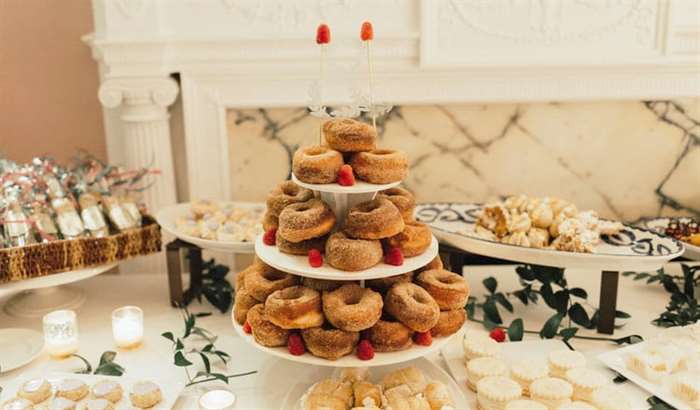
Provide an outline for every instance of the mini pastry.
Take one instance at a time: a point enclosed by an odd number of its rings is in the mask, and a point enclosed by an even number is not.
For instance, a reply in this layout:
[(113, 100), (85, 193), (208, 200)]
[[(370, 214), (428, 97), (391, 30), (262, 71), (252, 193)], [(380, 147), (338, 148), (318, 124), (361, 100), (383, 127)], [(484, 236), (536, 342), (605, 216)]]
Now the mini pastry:
[(533, 400), (523, 399), (518, 399), (508, 402), (505, 407), (505, 410), (548, 410), (548, 408), (543, 404), (539, 402)]
[(670, 369), (666, 360), (663, 356), (654, 352), (642, 351), (629, 354), (625, 360), (626, 367), (643, 378), (654, 383), (658, 382), (665, 376), (670, 373)]
[(369, 239), (381, 239), (390, 237), (403, 231), (405, 224), (397, 208), (388, 199), (374, 199), (374, 200), (363, 202), (351, 208), (348, 213), (345, 222), (345, 233), (349, 236), (354, 238)]
[(304, 329), (301, 331), (301, 335), (309, 352), (315, 356), (330, 360), (336, 360), (344, 356), (352, 353), (359, 340), (359, 333), (355, 331), (346, 331), (334, 328), (328, 325)]
[(319, 199), (312, 199), (306, 202), (289, 205), (279, 214), (279, 227), (277, 233), (290, 242), (298, 242), (327, 235), (334, 226), (336, 221), (336, 216), (327, 204)]
[(298, 148), (293, 157), (293, 172), (297, 179), (303, 182), (313, 184), (328, 184), (336, 181), (340, 168), (344, 165), (343, 158), (340, 152), (325, 146), (311, 146)]
[(467, 361), (480, 357), (494, 357), (499, 355), (501, 346), (486, 333), (482, 331), (472, 330), (466, 330), (463, 340), (463, 347), (466, 361)]
[(379, 386), (363, 380), (353, 383), (354, 401), (355, 405), (361, 405), (365, 407), (372, 407), (370, 406), (378, 407), (382, 405), (381, 390)]
[(419, 286), (412, 283), (398, 283), (388, 291), (384, 301), (385, 311), (405, 325), (415, 331), (420, 332), (424, 332), (428, 331), (437, 324), (439, 317), (440, 309), (437, 303), (429, 293)]
[(532, 223), (528, 214), (526, 212), (521, 214), (515, 214), (511, 215), (508, 227), (509, 232), (514, 233), (518, 232), (527, 233), (530, 229), (532, 227)]
[(28, 399), (24, 398), (16, 397), (18, 398), (13, 398), (6, 401), (0, 405), (0, 409), (5, 410), (34, 410), (34, 403)]
[(294, 286), (279, 290), (271, 294), (267, 299), (264, 306), (264, 314), (265, 318), (277, 326), (283, 329), (303, 329), (321, 326), (324, 322), (324, 317), (321, 306), (321, 296), (319, 292), (315, 290), (301, 286)]
[(408, 174), (408, 159), (405, 153), (401, 151), (386, 149), (377, 149), (369, 152), (360, 152), (353, 155), (350, 160), (350, 164), (359, 179), (374, 184), (388, 184), (394, 182), (402, 181)]
[(476, 391), (476, 386), (479, 380), (485, 377), (494, 376), (502, 376), (507, 377), (509, 372), (506, 364), (502, 360), (492, 357), (480, 357), (469, 361), (467, 364), (467, 385), (472, 391)]
[(609, 386), (605, 386), (597, 389), (593, 392), (591, 399), (591, 404), (599, 410), (631, 410), (632, 408), (629, 399), (625, 393), (617, 387)]
[(546, 201), (541, 203), (531, 211), (530, 211), (529, 215), (532, 222), (532, 226), (537, 228), (546, 229), (552, 224), (554, 217), (554, 213), (549, 203)]
[(245, 323), (247, 315), (250, 309), (258, 304), (262, 303), (256, 299), (249, 294), (246, 289), (241, 289), (236, 292), (235, 297), (233, 309), (234, 320), (241, 325)]
[(504, 409), (507, 403), (521, 397), (521, 389), (519, 384), (509, 378), (501, 376), (491, 376), (481, 379), (477, 384), (477, 404), (480, 409), (485, 410), (499, 410)]
[(430, 405), (426, 398), (419, 394), (415, 394), (405, 385), (400, 385), (384, 391), (384, 394), (386, 398), (387, 404), (386, 408), (393, 409), (427, 410), (430, 410)]
[(573, 388), (570, 383), (558, 378), (548, 377), (545, 378), (537, 379), (529, 386), (530, 396), (532, 399), (546, 405), (549, 410), (554, 410), (561, 405), (570, 402), (573, 394)]
[(477, 220), (477, 225), (482, 226), (499, 238), (505, 237), (508, 233), (508, 228), (510, 225), (510, 213), (502, 206), (497, 204), (495, 205), (489, 205), (485, 206), (481, 214)]
[(313, 191), (299, 186), (291, 181), (283, 181), (268, 194), (266, 205), (267, 203), (267, 213), (272, 216), (278, 217), (284, 208), (292, 204), (306, 202), (314, 197)]
[(357, 239), (351, 238), (342, 232), (335, 232), (329, 238), (325, 245), (326, 260), (330, 265), (338, 269), (346, 271), (358, 271), (370, 268), (382, 261), (383, 253), (382, 247), (379, 240)]
[(17, 395), (18, 397), (26, 399), (35, 404), (43, 402), (51, 396), (52, 392), (50, 383), (44, 379), (34, 379), (23, 383)]
[(586, 366), (586, 358), (579, 352), (566, 349), (567, 350), (559, 350), (551, 352), (548, 357), (549, 370), (552, 377), (564, 378), (566, 377), (566, 373), (569, 369)]
[(87, 401), (84, 406), (82, 410), (114, 410), (114, 403), (109, 400), (100, 398), (98, 399), (92, 399)]
[(249, 295), (261, 302), (265, 302), (268, 296), (278, 290), (294, 286), (298, 283), (298, 277), (284, 272), (279, 271), (272, 267), (261, 262), (253, 264), (251, 268), (246, 270), (244, 281), (244, 288)]
[(142, 381), (134, 384), (129, 397), (132, 405), (139, 408), (143, 409), (152, 407), (159, 403), (162, 399), (162, 393), (160, 387), (154, 383), (149, 381)]
[(537, 248), (546, 248), (549, 244), (550, 237), (549, 235), (549, 231), (545, 229), (533, 227), (527, 232), (527, 236), (530, 247)]
[(441, 270), (427, 270), (420, 273), (416, 279), (415, 283), (425, 289), (432, 297), (436, 302), (441, 310), (451, 310), (465, 307), (469, 294), (469, 287), (464, 277), (458, 274), (443, 269)]
[(76, 379), (66, 379), (61, 381), (57, 387), (56, 392), (56, 397), (63, 397), (73, 401), (78, 401), (84, 398), (89, 392), (89, 388), (87, 384), (80, 380)]
[(51, 400), (48, 409), (51, 410), (76, 410), (76, 402), (72, 400), (68, 399), (64, 397), (58, 397), (58, 396)]
[(344, 381), (352, 383), (367, 380), (369, 375), (369, 367), (357, 367), (353, 368), (351, 367), (349, 368), (344, 368), (340, 371), (339, 378)]
[(256, 342), (264, 346), (270, 347), (285, 346), (287, 343), (289, 331), (276, 325), (267, 319), (264, 313), (264, 309), (263, 304), (258, 304), (248, 310), (246, 320), (251, 327), (251, 331)]
[(118, 383), (114, 381), (110, 380), (101, 380), (94, 385), (91, 390), (93, 397), (97, 399), (105, 399), (110, 401), (114, 403), (120, 401), (123, 395), (123, 391), (122, 386)]
[(406, 223), (410, 222), (414, 220), (415, 203), (415, 199), (412, 193), (405, 189), (399, 187), (395, 187), (381, 192), (377, 195), (377, 198), (385, 198), (392, 202), (398, 209)]
[(191, 204), (191, 210), (196, 218), (201, 218), (205, 215), (212, 215), (221, 208), (214, 202), (210, 200), (205, 199), (201, 199), (196, 201)]
[(529, 387), (531, 383), (538, 379), (548, 377), (549, 373), (549, 368), (547, 363), (538, 360), (526, 359), (527, 360), (517, 361), (511, 366), (510, 373), (511, 378), (520, 384), (523, 390), (524, 396), (529, 396)]
[(531, 245), (529, 238), (528, 233), (524, 232), (515, 232), (505, 236), (500, 239), (501, 243), (523, 247), (530, 247)]
[(396, 320), (386, 315), (376, 322), (370, 329), (366, 330), (363, 334), (370, 342), (373, 347), (375, 352), (390, 352), (404, 350), (411, 347), (413, 343), (412, 338), (414, 331)]
[(353, 391), (352, 386), (350, 383), (340, 380), (331, 378), (320, 381), (313, 386), (312, 387), (307, 398), (307, 404), (311, 403), (313, 407), (306, 407), (320, 410), (324, 408), (321, 404), (328, 399), (332, 399), (327, 402), (332, 405), (327, 407), (333, 409), (338, 408), (332, 404), (335, 402), (339, 403), (346, 408), (350, 407), (353, 402)]
[(405, 222), (405, 226), (403, 230), (395, 235), (385, 239), (384, 242), (388, 248), (400, 248), (404, 257), (411, 257), (420, 255), (427, 250), (431, 243), (432, 239), (432, 234), (430, 228), (424, 223), (413, 221)]
[(507, 209), (512, 212), (520, 213), (525, 212), (528, 202), (528, 196), (521, 194), (519, 195), (511, 196), (507, 197), (503, 203), (503, 206)]
[(333, 291), (323, 292), (322, 299), (323, 311), (327, 320), (334, 326), (339, 329), (352, 332), (356, 332), (370, 328), (378, 321), (382, 314), (383, 304), (382, 296), (379, 293), (367, 288), (363, 288), (356, 284), (346, 284)]
[(569, 403), (565, 403), (559, 406), (556, 410), (598, 410), (597, 408), (590, 404), (586, 402), (580, 401), (573, 401)]
[(395, 387), (403, 385), (407, 386), (412, 394), (422, 393), (426, 389), (427, 383), (425, 377), (421, 371), (414, 367), (410, 366), (393, 371), (385, 375), (382, 380), (382, 386), (385, 391)]
[(700, 382), (696, 376), (694, 377), (690, 373), (681, 375), (675, 377), (671, 384), (671, 388), (673, 395), (687, 403), (692, 407), (696, 409), (700, 409)]
[(433, 410), (452, 409), (454, 405), (447, 388), (443, 383), (437, 381), (433, 381), (428, 383), (425, 389), (424, 394), (430, 405), (430, 409)]
[(353, 152), (370, 151), (375, 149), (377, 134), (375, 129), (368, 124), (349, 118), (339, 118), (327, 121), (322, 125), (323, 133), (328, 146), (335, 150), (342, 152)]
[(573, 400), (590, 401), (594, 390), (606, 384), (606, 375), (596, 371), (583, 367), (570, 369), (566, 373), (566, 379), (572, 386), (574, 390), (573, 395)]

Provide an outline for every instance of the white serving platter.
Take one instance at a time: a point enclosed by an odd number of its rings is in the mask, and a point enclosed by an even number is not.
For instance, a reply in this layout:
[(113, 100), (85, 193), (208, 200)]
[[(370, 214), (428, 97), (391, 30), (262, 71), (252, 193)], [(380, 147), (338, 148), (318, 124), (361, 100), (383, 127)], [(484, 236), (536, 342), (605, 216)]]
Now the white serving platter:
[(0, 330), (0, 373), (8, 372), (26, 365), (36, 359), (42, 352), (44, 345), (44, 338), (41, 333), (31, 329), (15, 328), (4, 328)]
[[(525, 357), (530, 359), (547, 361), (549, 352), (568, 348), (564, 343), (558, 340), (540, 340), (536, 341), (509, 342), (501, 344), (501, 358), (508, 364), (512, 363)], [(452, 338), (441, 352), (447, 366), (455, 381), (466, 397), (471, 409), (476, 409), (476, 394), (467, 387), (467, 374), (462, 345), (462, 338)], [(630, 399), (633, 409), (645, 409), (650, 408), (645, 399), (650, 395), (632, 383), (622, 383), (614, 385), (627, 394)], [(615, 374), (607, 369), (597, 360), (584, 352), (587, 359), (587, 367), (609, 375), (611, 385)]]
[(656, 270), (672, 259), (682, 255), (684, 251), (683, 245), (675, 239), (663, 236), (646, 229), (626, 226), (620, 234), (608, 237), (604, 235), (593, 253), (581, 253), (567, 252), (550, 249), (542, 249), (528, 248), (496, 242), (478, 237), (474, 232), (478, 216), (482, 208), (481, 204), (453, 203), (423, 203), (416, 207), (416, 219), (430, 225), (438, 239), (458, 248), (477, 254), (519, 262), (566, 268), (580, 268), (616, 271), (647, 271)]
[(358, 180), (356, 182), (353, 186), (343, 186), (336, 183), (326, 184), (311, 184), (300, 181), (293, 173), (292, 176), (292, 181), (300, 186), (314, 191), (330, 193), (345, 194), (355, 194), (376, 192), (392, 188), (397, 186), (403, 181), (399, 181), (387, 184), (373, 184)]
[[(177, 229), (176, 223), (176, 219), (181, 216), (187, 215), (190, 211), (191, 203), (181, 203), (161, 209), (156, 215), (156, 220), (163, 230), (181, 240), (192, 244), (204, 249), (234, 253), (254, 253), (254, 242), (244, 242), (224, 241), (204, 239), (194, 236), (184, 234)], [(261, 203), (245, 202), (221, 202), (222, 206), (228, 204), (244, 209), (256, 209), (265, 210), (265, 204)]]
[(389, 265), (382, 262), (372, 268), (354, 272), (344, 271), (331, 267), (325, 260), (323, 266), (316, 268), (309, 265), (307, 256), (293, 255), (280, 252), (276, 246), (266, 245), (262, 239), (263, 235), (259, 235), (255, 243), (255, 251), (258, 257), (267, 264), (282, 271), (306, 277), (331, 280), (362, 280), (388, 277), (398, 275), (421, 268), (434, 259), (438, 252), (438, 242), (434, 236), (428, 249), (420, 255), (404, 259), (404, 263), (400, 266)]
[[(454, 404), (454, 409), (469, 409), (466, 399), (454, 380), (442, 369), (432, 362), (424, 358), (419, 358), (411, 361), (399, 364), (388, 365), (380, 368), (374, 368), (369, 371), (369, 380), (374, 383), (378, 384), (386, 374), (404, 367), (412, 366), (420, 370), (426, 377), (429, 381), (438, 381), (442, 383), (447, 387)], [(334, 377), (339, 377), (339, 369), (325, 368), (310, 384), (307, 378), (304, 382), (294, 384), (289, 390), (283, 400), (281, 410), (304, 410), (301, 406), (301, 399), (313, 384), (325, 378)]]
[(311, 355), (309, 352), (299, 356), (290, 355), (286, 346), (272, 348), (260, 345), (255, 341), (253, 336), (244, 332), (242, 326), (237, 323), (231, 313), (231, 319), (236, 333), (248, 343), (254, 347), (270, 355), (296, 362), (319, 366), (338, 367), (372, 367), (383, 366), (406, 362), (441, 350), (452, 338), (460, 339), (462, 332), (461, 330), (451, 336), (435, 338), (430, 346), (422, 346), (414, 344), (408, 349), (396, 352), (376, 352), (374, 358), (370, 360), (361, 360), (353, 353), (334, 361), (328, 360)]
[[(77, 379), (83, 381), (90, 387), (100, 380), (112, 380), (120, 384), (124, 391), (122, 399), (114, 405), (116, 410), (130, 410), (136, 408), (130, 404), (129, 395), (133, 384), (139, 381), (146, 380), (152, 381), (160, 387), (163, 400), (149, 410), (168, 410), (172, 409), (180, 394), (184, 388), (184, 382), (171, 378), (166, 378), (162, 375), (148, 379), (139, 379), (126, 376), (115, 377), (111, 376), (78, 374), (61, 372), (39, 373), (41, 372), (33, 371), (24, 374), (12, 381), (4, 387), (2, 401), (6, 400), (16, 395), (23, 383), (29, 380), (37, 378), (44, 378), (51, 384), (54, 395), (60, 382), (65, 379)], [(82, 408), (82, 403), (87, 402), (91, 396), (89, 395), (84, 399), (78, 402), (77, 408)], [(46, 405), (48, 408), (51, 398), (39, 404), (39, 406)]]
[(0, 284), (0, 296), (6, 292), (14, 292), (24, 290), (30, 290), (58, 286), (83, 280), (88, 278), (93, 277), (112, 269), (117, 266), (117, 262), (104, 265), (64, 272), (52, 274), (40, 277), (32, 278)]
[(628, 346), (600, 354), (597, 358), (607, 366), (625, 377), (630, 381), (641, 387), (651, 394), (656, 396), (662, 400), (680, 410), (693, 410), (689, 404), (678, 398), (672, 393), (671, 386), (672, 377), (665, 377), (660, 385), (648, 381), (626, 367), (625, 362), (625, 357), (630, 354), (643, 350), (647, 342), (643, 342)]
[[(659, 218), (645, 219), (640, 221), (639, 225), (645, 228), (650, 229), (660, 234), (664, 234), (665, 230), (668, 226), (672, 218), (664, 217)], [(692, 260), (700, 261), (700, 246), (696, 246), (686, 242), (682, 242), (685, 248), (685, 252), (683, 253), (683, 257)], [(682, 217), (674, 218), (683, 222), (688, 222), (691, 218)]]

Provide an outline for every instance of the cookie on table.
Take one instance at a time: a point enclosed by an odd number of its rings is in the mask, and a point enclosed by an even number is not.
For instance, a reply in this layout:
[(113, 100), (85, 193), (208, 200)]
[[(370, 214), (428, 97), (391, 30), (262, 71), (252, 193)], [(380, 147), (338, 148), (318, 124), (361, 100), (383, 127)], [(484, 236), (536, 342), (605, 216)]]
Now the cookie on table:
[(572, 402), (564, 404), (558, 407), (556, 410), (598, 410), (597, 408), (590, 404), (586, 402), (580, 401), (572, 401)]
[(152, 407), (159, 403), (162, 399), (161, 389), (155, 383), (148, 381), (142, 381), (134, 384), (131, 392), (129, 396), (132, 405), (139, 408), (143, 409)]
[(34, 406), (33, 402), (25, 398), (16, 397), (4, 402), (4, 403), (0, 404), (0, 409), (5, 410), (33, 410)]
[(486, 332), (473, 330), (466, 330), (463, 340), (463, 347), (465, 359), (467, 361), (480, 357), (494, 357), (499, 355), (501, 346), (495, 340), (491, 339)]
[(529, 387), (530, 393), (530, 397), (534, 400), (546, 405), (548, 409), (553, 410), (557, 409), (560, 406), (570, 403), (573, 395), (573, 388), (570, 383), (562, 379), (550, 377), (537, 379)]
[(112, 401), (105, 399), (101, 398), (99, 399), (91, 399), (85, 402), (81, 410), (115, 410), (114, 404)]
[(64, 397), (56, 397), (52, 399), (48, 408), (50, 410), (76, 410), (77, 403), (74, 401)]
[(591, 398), (591, 404), (599, 410), (631, 410), (632, 408), (631, 404), (627, 395), (621, 389), (611, 386), (603, 386), (594, 391)]
[(523, 395), (529, 396), (529, 387), (531, 383), (538, 379), (544, 378), (549, 376), (549, 367), (546, 362), (532, 359), (525, 359), (514, 363), (511, 367), (510, 372), (510, 377), (521, 385), (523, 391)]
[(548, 408), (543, 404), (539, 402), (533, 400), (525, 399), (518, 399), (508, 402), (505, 407), (505, 410), (548, 410)]
[(504, 409), (508, 402), (521, 398), (521, 388), (518, 383), (509, 378), (501, 376), (489, 376), (480, 380), (477, 384), (477, 408), (486, 410), (497, 409)]
[(573, 400), (586, 401), (590, 401), (594, 390), (605, 385), (607, 383), (607, 379), (606, 375), (600, 372), (586, 368), (585, 367), (569, 369), (566, 374), (566, 379), (572, 386), (574, 390), (573, 395)]
[(75, 401), (79, 401), (86, 397), (89, 392), (89, 388), (87, 384), (80, 380), (76, 379), (63, 379), (58, 385), (56, 391), (56, 397), (63, 397), (70, 400)]
[(550, 375), (551, 377), (565, 378), (566, 373), (569, 369), (586, 366), (586, 360), (583, 354), (579, 352), (566, 349), (553, 351), (549, 354), (548, 359)]
[(33, 379), (25, 382), (20, 388), (17, 394), (18, 397), (26, 399), (30, 401), (34, 404), (40, 403), (48, 399), (52, 393), (50, 383), (44, 379)]
[(476, 386), (479, 380), (485, 377), (492, 376), (508, 376), (509, 373), (507, 365), (500, 359), (492, 357), (481, 357), (470, 360), (467, 364), (467, 385), (472, 391), (476, 391)]
[(91, 392), (93, 398), (98, 399), (105, 399), (113, 403), (120, 401), (123, 395), (123, 390), (122, 386), (118, 383), (114, 381), (110, 380), (101, 380), (92, 386)]

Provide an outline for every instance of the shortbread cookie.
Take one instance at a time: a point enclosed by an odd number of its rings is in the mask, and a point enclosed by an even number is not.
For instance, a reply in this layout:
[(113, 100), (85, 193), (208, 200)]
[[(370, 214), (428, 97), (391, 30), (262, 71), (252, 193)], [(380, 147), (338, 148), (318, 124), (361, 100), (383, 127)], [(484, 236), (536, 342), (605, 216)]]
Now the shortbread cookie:
[(547, 407), (543, 404), (539, 402), (533, 400), (525, 399), (518, 399), (508, 402), (505, 407), (505, 410), (547, 410)]
[(49, 405), (48, 410), (76, 410), (76, 402), (67, 398), (63, 397), (56, 397), (52, 399)]
[(152, 382), (148, 381), (142, 381), (134, 384), (131, 392), (129, 396), (132, 405), (143, 409), (152, 407), (162, 400), (162, 394), (159, 386)]
[(674, 395), (675, 396), (686, 402), (692, 407), (696, 409), (700, 409), (700, 380), (696, 377), (692, 377), (688, 374), (676, 376), (671, 385), (671, 388)]
[(515, 363), (511, 366), (510, 373), (510, 377), (521, 385), (523, 391), (523, 395), (529, 396), (529, 387), (531, 383), (538, 379), (548, 377), (549, 373), (549, 368), (546, 362), (537, 360), (527, 359)]
[(594, 390), (605, 385), (607, 379), (606, 375), (594, 370), (589, 369), (584, 367), (569, 369), (566, 374), (566, 380), (573, 386), (573, 400), (590, 401)]
[(18, 397), (26, 399), (35, 404), (41, 403), (50, 397), (52, 393), (50, 383), (44, 379), (34, 379), (25, 382), (20, 388), (17, 394)]
[(490, 376), (482, 379), (477, 383), (477, 404), (479, 409), (484, 410), (503, 410), (508, 402), (521, 398), (521, 388), (518, 383), (509, 378), (501, 376)]
[(572, 401), (572, 402), (564, 404), (558, 407), (556, 410), (598, 410), (597, 408), (592, 405), (586, 402), (580, 401)]
[(16, 397), (9, 400), (5, 402), (0, 405), (0, 409), (5, 410), (34, 410), (34, 403), (31, 401), (25, 398)]
[(501, 346), (494, 340), (490, 338), (488, 334), (482, 331), (470, 330), (466, 330), (463, 340), (463, 348), (466, 362), (475, 358), (482, 357), (494, 357), (499, 355)]
[(86, 402), (82, 410), (115, 410), (114, 404), (112, 401), (105, 399), (91, 399)]
[(450, 396), (449, 392), (447, 388), (443, 383), (436, 381), (432, 381), (425, 387), (424, 395), (428, 401), (431, 409), (450, 409), (454, 408), (454, 404)]
[(625, 359), (625, 364), (627, 368), (637, 374), (641, 377), (651, 382), (656, 383), (660, 382), (664, 376), (668, 375), (670, 372), (668, 365), (664, 357), (658, 354), (651, 352), (636, 352), (628, 355)]
[(627, 395), (618, 388), (611, 386), (603, 386), (594, 391), (591, 398), (591, 404), (599, 410), (631, 410), (631, 404)]
[(63, 379), (58, 385), (56, 391), (56, 397), (63, 397), (70, 400), (78, 401), (84, 398), (89, 392), (89, 388), (87, 384), (80, 380), (76, 379)]
[(122, 386), (118, 383), (114, 381), (110, 380), (101, 380), (94, 385), (91, 390), (92, 392), (92, 396), (97, 399), (105, 399), (110, 401), (113, 403), (120, 401), (123, 395), (123, 390)]
[(580, 352), (564, 349), (551, 352), (548, 358), (549, 369), (551, 377), (565, 378), (566, 371), (573, 368), (582, 367), (586, 367), (586, 359)]
[(406, 368), (402, 368), (385, 375), (382, 381), (382, 386), (386, 391), (396, 386), (405, 385), (410, 389), (413, 394), (417, 394), (423, 392), (427, 384), (425, 377), (416, 367), (407, 367)]
[(570, 402), (573, 394), (573, 387), (566, 381), (558, 378), (546, 377), (547, 378), (536, 379), (530, 386), (530, 397), (535, 400), (545, 405), (548, 409), (553, 410), (562, 405)]
[(467, 385), (472, 391), (476, 391), (476, 386), (479, 380), (485, 377), (492, 376), (503, 376), (507, 377), (509, 372), (506, 363), (499, 359), (492, 357), (481, 357), (470, 360), (467, 364)]

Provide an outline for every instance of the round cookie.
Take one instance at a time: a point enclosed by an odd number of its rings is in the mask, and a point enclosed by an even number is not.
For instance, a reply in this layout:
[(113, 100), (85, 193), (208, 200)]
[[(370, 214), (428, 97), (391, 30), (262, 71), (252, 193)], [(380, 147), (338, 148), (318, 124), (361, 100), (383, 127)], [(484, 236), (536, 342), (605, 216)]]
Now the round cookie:
[(110, 380), (101, 380), (96, 383), (91, 389), (92, 395), (95, 399), (104, 399), (108, 400), (113, 403), (120, 401), (123, 395), (123, 390), (122, 386), (118, 383), (114, 381)]
[(142, 381), (134, 384), (131, 392), (129, 396), (132, 405), (142, 409), (153, 407), (162, 400), (162, 392), (158, 385), (149, 381)]
[(63, 379), (57, 387), (56, 392), (56, 397), (63, 397), (73, 401), (78, 401), (86, 397), (89, 392), (89, 388), (87, 384), (77, 379)]
[(52, 393), (50, 383), (44, 379), (35, 379), (24, 382), (17, 394), (18, 398), (23, 398), (28, 400), (35, 404), (41, 403), (50, 397)]

